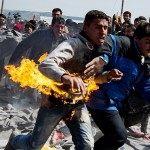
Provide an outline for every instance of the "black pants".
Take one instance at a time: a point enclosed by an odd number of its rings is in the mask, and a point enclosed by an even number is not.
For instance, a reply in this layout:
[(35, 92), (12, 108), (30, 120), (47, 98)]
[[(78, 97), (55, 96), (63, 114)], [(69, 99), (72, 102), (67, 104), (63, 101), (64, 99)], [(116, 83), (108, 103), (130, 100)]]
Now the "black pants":
[(95, 150), (116, 150), (120, 147), (126, 142), (127, 138), (127, 136), (126, 129), (122, 120), (120, 116), (118, 111), (110, 111), (92, 110), (91, 109), (89, 110), (91, 114), (94, 121), (101, 131), (103, 132), (104, 136), (99, 139), (99, 140), (95, 142), (94, 149)]

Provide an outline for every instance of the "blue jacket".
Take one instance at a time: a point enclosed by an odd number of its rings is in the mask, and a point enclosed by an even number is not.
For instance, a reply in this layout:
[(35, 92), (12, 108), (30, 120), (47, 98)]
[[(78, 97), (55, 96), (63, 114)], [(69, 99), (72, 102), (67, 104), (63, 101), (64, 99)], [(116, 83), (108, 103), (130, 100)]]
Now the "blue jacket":
[(106, 110), (116, 110), (121, 107), (121, 104), (124, 99), (128, 96), (133, 86), (138, 75), (139, 71), (138, 67), (133, 61), (126, 58), (118, 55), (117, 48), (117, 44), (116, 39), (117, 37), (111, 35), (111, 36), (113, 43), (113, 50), (112, 55), (109, 61), (109, 63), (106, 67), (105, 70), (117, 69), (121, 71), (124, 74), (121, 80), (119, 81), (113, 81), (109, 83), (103, 84), (101, 88), (93, 93), (90, 101), (88, 104), (88, 106), (95, 109)]
[(150, 104), (150, 75), (145, 74), (146, 71), (142, 68), (144, 67), (139, 67), (141, 68), (140, 73), (140, 74), (135, 85), (135, 89), (139, 94), (143, 100), (144, 100), (146, 104)]

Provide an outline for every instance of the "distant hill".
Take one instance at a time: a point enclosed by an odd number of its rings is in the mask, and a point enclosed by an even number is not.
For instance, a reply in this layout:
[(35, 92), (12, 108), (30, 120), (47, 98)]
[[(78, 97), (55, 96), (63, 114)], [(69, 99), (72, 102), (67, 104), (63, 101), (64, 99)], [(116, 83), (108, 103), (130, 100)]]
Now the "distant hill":
[[(52, 14), (49, 12), (41, 12), (27, 11), (13, 10), (4, 10), (4, 13), (7, 17), (8, 13), (10, 13), (12, 17), (14, 13), (18, 12), (22, 17), (22, 19), (27, 20), (28, 20), (32, 19), (35, 14), (35, 17), (38, 21), (40, 18), (40, 16), (51, 17)], [(79, 20), (83, 21), (83, 18), (81, 17), (69, 16), (65, 16), (63, 15), (64, 18), (67, 19)]]

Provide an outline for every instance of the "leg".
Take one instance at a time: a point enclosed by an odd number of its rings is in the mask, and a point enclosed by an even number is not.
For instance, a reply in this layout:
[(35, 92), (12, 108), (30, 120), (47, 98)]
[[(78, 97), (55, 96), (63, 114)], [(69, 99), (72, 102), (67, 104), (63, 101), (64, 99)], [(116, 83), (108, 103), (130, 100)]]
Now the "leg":
[(149, 114), (143, 114), (141, 124), (141, 130), (143, 133), (147, 133), (147, 129), (149, 118)]
[(72, 117), (71, 119), (65, 121), (67, 125), (70, 130), (72, 137), (72, 139), (75, 145), (75, 149), (78, 150), (92, 150), (94, 146), (94, 140), (92, 132), (91, 121), (89, 115), (89, 113), (85, 105), (81, 105), (83, 106), (80, 106), (75, 109), (75, 113)]
[(38, 150), (42, 148), (42, 147), (45, 143), (49, 137), (53, 130), (62, 118), (68, 112), (67, 108), (63, 107), (60, 106), (60, 107), (49, 108), (41, 107), (39, 110), (35, 126), (33, 132), (29, 135), (19, 135), (15, 137), (15, 138), (10, 141), (11, 145), (15, 148), (14, 149), (34, 150)]
[(127, 138), (127, 136), (126, 129), (120, 116), (118, 112), (119, 111), (107, 111), (95, 110), (91, 110), (91, 114), (95, 122), (101, 131), (103, 132), (104, 136), (97, 141), (94, 146), (94, 148), (95, 150), (99, 150), (100, 147), (103, 150), (116, 150), (120, 147), (126, 142)]

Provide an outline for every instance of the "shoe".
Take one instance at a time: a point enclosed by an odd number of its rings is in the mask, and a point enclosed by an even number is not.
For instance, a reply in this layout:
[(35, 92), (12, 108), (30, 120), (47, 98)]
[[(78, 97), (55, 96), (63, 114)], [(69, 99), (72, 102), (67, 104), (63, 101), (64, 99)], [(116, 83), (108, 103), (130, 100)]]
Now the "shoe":
[(10, 142), (10, 141), (18, 135), (20, 134), (18, 131), (14, 130), (11, 134), (9, 138), (8, 142), (4, 150), (15, 150), (12, 146)]

